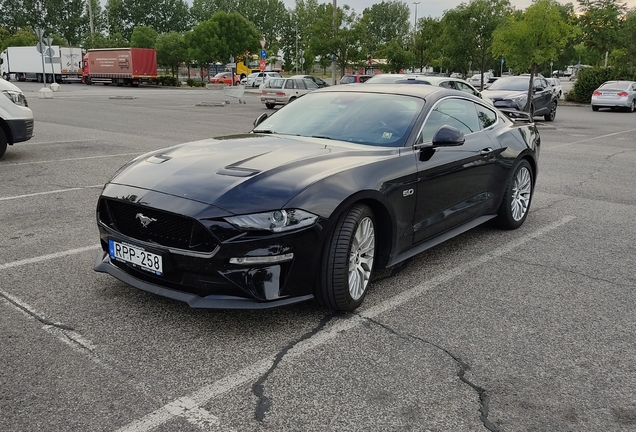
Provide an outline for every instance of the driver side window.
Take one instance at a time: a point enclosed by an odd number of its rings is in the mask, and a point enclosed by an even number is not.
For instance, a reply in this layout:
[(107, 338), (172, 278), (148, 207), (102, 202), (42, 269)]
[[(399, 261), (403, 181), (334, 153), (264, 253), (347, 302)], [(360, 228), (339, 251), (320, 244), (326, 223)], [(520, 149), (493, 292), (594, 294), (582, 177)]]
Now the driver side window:
[(466, 135), (476, 132), (480, 130), (480, 122), (473, 102), (462, 99), (445, 99), (434, 107), (426, 120), (422, 130), (421, 137), (417, 142), (431, 142), (435, 134), (441, 126), (448, 125), (457, 128)]

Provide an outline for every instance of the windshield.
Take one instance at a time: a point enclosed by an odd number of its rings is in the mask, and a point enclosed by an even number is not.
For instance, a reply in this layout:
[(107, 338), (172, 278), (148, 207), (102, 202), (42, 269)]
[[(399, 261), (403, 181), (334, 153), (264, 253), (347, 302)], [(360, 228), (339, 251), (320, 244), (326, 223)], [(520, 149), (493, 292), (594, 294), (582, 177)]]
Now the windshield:
[(356, 81), (356, 77), (354, 76), (345, 76), (341, 78), (340, 83), (343, 84), (355, 83)]
[(320, 92), (308, 94), (279, 110), (254, 129), (255, 133), (268, 133), (332, 139), (375, 146), (404, 146), (413, 125), (424, 104), (424, 100), (416, 97), (388, 94), (341, 92)]
[(394, 83), (398, 80), (406, 78), (404, 77), (406, 76), (399, 74), (383, 74), (379, 75), (376, 75), (366, 81), (366, 83), (373, 84), (381, 84)]
[(529, 84), (529, 77), (513, 77), (511, 78), (501, 78), (495, 81), (487, 90), (496, 90), (519, 91), (527, 91)]

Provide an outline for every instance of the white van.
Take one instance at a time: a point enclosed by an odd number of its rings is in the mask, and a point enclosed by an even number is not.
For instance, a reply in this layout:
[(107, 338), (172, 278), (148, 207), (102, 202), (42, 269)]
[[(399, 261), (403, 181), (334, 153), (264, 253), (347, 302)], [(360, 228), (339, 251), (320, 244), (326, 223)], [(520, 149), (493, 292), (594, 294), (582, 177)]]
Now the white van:
[(8, 145), (29, 140), (33, 135), (33, 114), (22, 91), (15, 85), (1, 78), (0, 79), (0, 159), (4, 154)]

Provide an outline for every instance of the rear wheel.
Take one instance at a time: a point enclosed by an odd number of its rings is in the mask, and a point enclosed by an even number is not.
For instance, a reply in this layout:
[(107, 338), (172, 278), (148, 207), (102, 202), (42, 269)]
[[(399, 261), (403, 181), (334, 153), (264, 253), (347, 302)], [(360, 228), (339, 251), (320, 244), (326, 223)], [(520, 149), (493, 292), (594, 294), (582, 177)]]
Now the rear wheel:
[(630, 112), (634, 113), (632, 112), (636, 111), (636, 99), (633, 99), (629, 109), (629, 113)]
[(330, 238), (326, 243), (323, 253), (321, 272), (321, 281), (315, 296), (317, 301), (324, 306), (333, 310), (344, 311), (351, 311), (358, 307), (362, 302), (366, 294), (373, 267), (375, 253), (376, 237), (374, 217), (370, 208), (362, 204), (356, 204), (340, 217)]
[(275, 105), (276, 104), (271, 103), (267, 103), (265, 104), (268, 109), (274, 109)]
[(5, 81), (10, 81), (10, 77), (9, 74), (5, 73), (3, 75), (3, 79), (7, 80)]
[(524, 222), (527, 216), (533, 194), (533, 176), (532, 169), (529, 163), (525, 159), (519, 161), (514, 168), (512, 177), (509, 180), (504, 192), (504, 196), (497, 214), (496, 223), (500, 228), (507, 229), (515, 229), (521, 226)]
[(42, 83), (43, 81), (43, 79), (42, 74), (37, 74), (37, 81), (38, 83)]
[(2, 158), (2, 157), (6, 151), (8, 142), (4, 131), (0, 126), (0, 158)]
[(597, 111), (599, 111), (599, 107), (594, 105), (592, 105), (592, 110), (596, 112)]
[(545, 121), (550, 121), (548, 122), (554, 121), (555, 117), (556, 117), (557, 103), (556, 101), (553, 101), (550, 106), (548, 114), (545, 114), (544, 117)]

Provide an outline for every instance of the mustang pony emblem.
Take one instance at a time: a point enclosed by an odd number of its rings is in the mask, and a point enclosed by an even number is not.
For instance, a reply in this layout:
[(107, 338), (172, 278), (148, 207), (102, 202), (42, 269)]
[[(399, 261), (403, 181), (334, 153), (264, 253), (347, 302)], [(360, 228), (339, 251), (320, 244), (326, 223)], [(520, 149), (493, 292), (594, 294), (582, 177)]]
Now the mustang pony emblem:
[(137, 213), (136, 216), (137, 219), (139, 219), (143, 227), (145, 228), (152, 222), (156, 221), (156, 219), (152, 218), (146, 216), (141, 213)]

